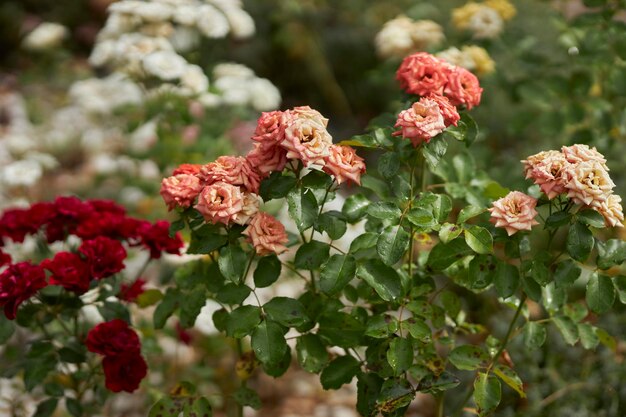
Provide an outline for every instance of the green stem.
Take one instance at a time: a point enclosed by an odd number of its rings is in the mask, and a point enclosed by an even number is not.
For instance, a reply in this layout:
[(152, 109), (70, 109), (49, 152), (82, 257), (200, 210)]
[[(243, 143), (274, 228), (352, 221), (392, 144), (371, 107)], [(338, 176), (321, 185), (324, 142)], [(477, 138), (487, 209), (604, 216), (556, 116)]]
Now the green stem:
[(523, 294), (520, 300), (519, 305), (511, 322), (510, 323), (506, 334), (499, 349), (496, 354), (492, 359), (487, 369), (487, 373), (488, 373), (506, 348), (516, 323), (520, 315), (524, 305), (527, 298), (527, 294)]
[(247, 265), (242, 277), (241, 276), (240, 282), (245, 283), (245, 281), (247, 277), (252, 264), (256, 255), (253, 249)]
[(435, 416), (438, 417), (443, 417), (444, 415), (444, 402), (445, 392), (441, 392), (443, 393), (438, 394), (435, 396), (436, 402), (436, 412)]

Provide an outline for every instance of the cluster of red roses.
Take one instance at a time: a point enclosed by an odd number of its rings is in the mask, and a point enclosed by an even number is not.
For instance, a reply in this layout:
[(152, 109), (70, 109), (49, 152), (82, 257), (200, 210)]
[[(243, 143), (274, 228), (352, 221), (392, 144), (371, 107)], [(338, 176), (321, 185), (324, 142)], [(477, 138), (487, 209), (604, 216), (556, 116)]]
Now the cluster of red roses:
[(185, 164), (176, 169), (171, 177), (163, 179), (160, 193), (170, 210), (176, 207), (186, 208), (192, 206), (210, 223), (237, 224), (248, 226), (244, 233), (260, 255), (283, 252), (287, 249), (284, 245), (288, 239), (283, 225), (272, 216), (258, 210), (261, 200), (258, 194), (261, 181), (273, 172), (282, 172), (290, 161), (299, 161), (305, 168), (322, 170), (332, 176), (337, 184), (348, 181), (360, 184), (361, 174), (365, 172), (365, 163), (350, 146), (333, 145), (331, 136), (326, 128), (329, 120), (306, 105), (288, 110), (263, 113), (258, 121), (256, 131), (252, 138), (255, 147), (246, 157), (222, 156), (215, 161), (204, 165)]
[(105, 356), (102, 362), (105, 378), (105, 385), (112, 393), (121, 391), (132, 392), (137, 389), (141, 381), (147, 374), (147, 365), (140, 352), (141, 346), (139, 338), (135, 331), (131, 329), (125, 321), (118, 319), (99, 324), (89, 331), (85, 343), (89, 351)]
[(397, 71), (396, 76), (402, 87), (407, 93), (421, 96), (420, 100), (399, 114), (395, 127), (402, 129), (394, 133), (395, 137), (401, 135), (405, 138), (410, 139), (414, 146), (428, 141), (451, 125), (456, 126), (460, 118), (456, 106), (463, 106), (468, 110), (480, 104), (482, 89), (476, 76), (464, 68), (451, 64), (426, 52), (419, 52), (406, 57)]
[[(159, 258), (163, 252), (179, 254), (183, 244), (179, 236), (169, 237), (169, 223), (165, 221), (149, 222), (127, 216), (123, 208), (111, 201), (99, 200), (82, 201), (75, 197), (59, 197), (52, 202), (36, 203), (27, 208), (9, 209), (0, 218), (0, 268), (9, 265), (0, 275), (0, 305), (9, 319), (14, 319), (19, 305), (48, 285), (58, 285), (80, 295), (88, 290), (93, 280), (100, 280), (124, 270), (124, 261), (127, 255), (123, 242), (130, 247), (141, 247), (149, 251), (151, 258)], [(2, 251), (5, 238), (17, 242), (23, 242), (26, 236), (42, 233), (48, 242), (63, 241), (71, 235), (81, 238), (82, 242), (76, 252), (59, 252), (51, 259), (46, 259), (38, 266), (28, 261), (11, 264), (11, 257)], [(46, 278), (45, 270), (50, 271), (50, 278)], [(135, 286), (133, 292), (140, 290)]]

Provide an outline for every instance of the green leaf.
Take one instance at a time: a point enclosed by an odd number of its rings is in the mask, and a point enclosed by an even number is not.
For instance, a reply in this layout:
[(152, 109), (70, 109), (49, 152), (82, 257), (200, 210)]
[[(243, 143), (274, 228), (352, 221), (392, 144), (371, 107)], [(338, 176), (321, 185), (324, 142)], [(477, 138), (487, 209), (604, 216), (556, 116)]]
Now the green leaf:
[(262, 405), (261, 400), (257, 392), (245, 386), (241, 386), (233, 393), (233, 397), (237, 403), (244, 407), (248, 406), (256, 410), (260, 409)]
[(528, 321), (524, 327), (524, 338), (525, 346), (530, 350), (538, 349), (544, 344), (547, 337), (547, 333), (544, 324), (533, 321)]
[(294, 263), (296, 268), (307, 270), (314, 270), (320, 267), (323, 263), (327, 261), (329, 257), (330, 246), (326, 243), (314, 240), (303, 244), (296, 253)]
[(493, 278), (496, 291), (499, 297), (504, 298), (512, 296), (519, 287), (520, 283), (520, 277), (518, 268), (514, 265), (508, 264), (498, 260), (495, 273)]
[(454, 224), (448, 223), (444, 223), (441, 227), (439, 231), (439, 238), (444, 244), (449, 242), (458, 237), (463, 231), (462, 227)]
[(282, 266), (280, 261), (276, 255), (263, 256), (259, 261), (254, 272), (254, 282), (256, 287), (260, 288), (264, 288), (269, 286), (276, 282), (280, 275)]
[(334, 345), (345, 348), (354, 347), (359, 345), (365, 331), (365, 327), (362, 322), (357, 319), (353, 316), (342, 312), (332, 312), (321, 316), (319, 320), (319, 328), (318, 335), (330, 345)]
[(156, 304), (163, 299), (163, 293), (158, 289), (155, 288), (146, 290), (141, 294), (137, 298), (135, 302), (140, 308), (146, 308)]
[(184, 328), (190, 328), (194, 326), (196, 319), (200, 313), (206, 302), (206, 293), (203, 287), (198, 286), (193, 292), (185, 294), (184, 302), (180, 306), (179, 319), (180, 317), (180, 325)]
[(531, 276), (536, 282), (542, 286), (545, 286), (551, 282), (550, 277), (550, 271), (546, 265), (539, 259), (535, 259), (532, 263)]
[(448, 359), (457, 369), (464, 370), (474, 370), (486, 366), (490, 359), (489, 355), (480, 347), (471, 345), (463, 345), (456, 348), (450, 352)]
[[(626, 304), (626, 276), (622, 275), (613, 278), (614, 285), (617, 291), (617, 293), (619, 297), (619, 299), (622, 304)], [(0, 336), (0, 342), (2, 338)], [(1, 334), (1, 329), (0, 332)]]
[(359, 251), (371, 248), (375, 246), (379, 235), (375, 233), (367, 232), (360, 235), (353, 240), (350, 246), (349, 251), (351, 253), (355, 253)]
[(98, 306), (98, 311), (105, 321), (110, 321), (116, 319), (121, 319), (127, 322), (130, 322), (130, 314), (126, 306), (118, 302), (105, 301), (102, 305)]
[(489, 254), (493, 252), (493, 238), (491, 234), (488, 230), (484, 228), (479, 226), (473, 225), (466, 227), (464, 232), (465, 240), (468, 246), (477, 253), (482, 254)]
[(626, 241), (618, 239), (611, 239), (602, 244), (598, 244), (598, 257), (597, 264), (598, 268), (605, 270), (623, 263), (626, 259)]
[(228, 237), (229, 236), (217, 233), (206, 234), (200, 235), (197, 233), (192, 232), (190, 244), (186, 252), (188, 254), (208, 254), (218, 249), (227, 244), (228, 240)]
[(402, 213), (400, 209), (395, 204), (388, 202), (376, 202), (369, 205), (367, 209), (367, 215), (383, 220), (399, 219)]
[(429, 342), (432, 336), (432, 332), (430, 328), (426, 322), (418, 317), (413, 317), (404, 321), (403, 324), (408, 330), (411, 336), (416, 339), (425, 342)]
[(286, 327), (296, 327), (304, 324), (308, 322), (309, 318), (306, 313), (303, 305), (297, 300), (286, 297), (275, 297), (263, 306), (263, 308), (269, 318)]
[(330, 211), (321, 214), (318, 218), (317, 221), (316, 229), (322, 232), (326, 232), (331, 240), (337, 240), (341, 238), (345, 233), (347, 229), (347, 226), (342, 214), (337, 211)]
[(507, 366), (501, 364), (497, 364), (493, 369), (493, 372), (506, 384), (518, 393), (521, 398), (527, 398), (523, 388), (523, 383), (520, 378), (514, 370)]
[(231, 305), (235, 305), (240, 304), (248, 297), (252, 290), (247, 286), (243, 284), (239, 285), (231, 283), (228, 283), (221, 288), (217, 293), (215, 298), (220, 302)]
[(68, 397), (66, 397), (65, 400), (65, 405), (67, 410), (71, 415), (75, 417), (79, 417), (83, 415), (83, 408), (80, 402), (76, 399)]
[(588, 227), (581, 223), (577, 222), (570, 226), (566, 242), (567, 251), (571, 257), (580, 262), (584, 262), (589, 257), (594, 245), (594, 239), (592, 234)]
[(266, 202), (273, 199), (283, 198), (294, 188), (297, 182), (297, 178), (290, 176), (284, 176), (277, 172), (273, 172), (268, 178), (261, 182), (259, 193), (262, 199)]
[(320, 373), (329, 361), (329, 355), (320, 337), (314, 334), (306, 334), (297, 338), (296, 347), (296, 351), (299, 365), (306, 371), (310, 373)]
[(235, 309), (230, 313), (226, 322), (226, 331), (227, 335), (236, 338), (241, 338), (252, 333), (252, 332), (258, 325), (261, 321), (261, 309), (258, 307), (250, 305), (244, 305)]
[(427, 263), (433, 270), (438, 271), (444, 270), (457, 261), (468, 255), (472, 254), (473, 252), (463, 239), (458, 238), (446, 243), (439, 242), (430, 252)]
[(339, 356), (328, 364), (328, 365), (321, 373), (320, 379), (322, 386), (325, 390), (342, 388), (341, 386), (350, 382), (360, 369), (360, 362), (351, 356)]
[(53, 415), (57, 407), (58, 402), (58, 398), (49, 398), (39, 403), (36, 410), (32, 417), (49, 417)]
[(554, 229), (562, 226), (569, 223), (572, 216), (569, 212), (561, 211), (554, 213), (547, 218), (545, 222), (545, 227)]
[(356, 194), (347, 198), (342, 208), (342, 213), (345, 217), (350, 223), (354, 223), (361, 219), (365, 214), (370, 203), (370, 200), (362, 194)]
[(397, 332), (398, 328), (398, 320), (394, 317), (387, 314), (382, 315), (378, 314), (372, 316), (368, 318), (366, 331), (364, 335), (376, 338), (385, 338), (392, 334)]
[(289, 210), (289, 214), (296, 224), (299, 231), (303, 232), (314, 225), (318, 212), (318, 205), (313, 192), (306, 190), (294, 189), (287, 194), (287, 199)]
[(80, 344), (75, 346), (65, 346), (59, 349), (58, 352), (61, 363), (62, 362), (75, 364), (85, 362), (86, 358), (86, 350), (84, 345)]
[(582, 345), (585, 349), (594, 349), (599, 345), (600, 341), (595, 331), (595, 327), (587, 323), (578, 323), (578, 332), (580, 336), (580, 340)]
[(483, 213), (488, 209), (471, 205), (464, 208), (460, 211), (458, 216), (457, 223), (463, 223), (470, 219), (479, 215)]
[(495, 266), (493, 263), (493, 256), (479, 255), (473, 258), (470, 262), (467, 276), (467, 280), (463, 285), (472, 290), (481, 290), (487, 288), (493, 281), (495, 274)]
[(577, 221), (585, 224), (592, 227), (597, 228), (601, 228), (605, 227), (605, 223), (604, 218), (600, 213), (592, 209), (585, 209), (587, 210), (582, 210), (577, 213), (576, 214)]
[(155, 329), (162, 329), (165, 325), (167, 319), (171, 316), (178, 306), (180, 296), (180, 292), (178, 290), (170, 288), (167, 291), (163, 299), (157, 306), (153, 314), (153, 323)]
[(357, 376), (357, 401), (356, 408), (358, 413), (363, 416), (371, 416), (376, 410), (376, 401), (383, 383), (383, 379), (374, 373), (359, 373)]
[(441, 160), (447, 151), (448, 143), (440, 138), (433, 140), (423, 146), (423, 154), (426, 162), (430, 170), (434, 170), (438, 165)]
[(283, 330), (278, 324), (264, 319), (258, 326), (252, 334), (251, 341), (252, 348), (260, 362), (264, 364), (276, 364), (285, 356), (285, 352), (289, 349), (284, 336)]
[(337, 294), (342, 291), (345, 286), (355, 277), (356, 271), (356, 261), (353, 256), (349, 255), (335, 254), (330, 257), (320, 268), (320, 278), (319, 282), (321, 291), (330, 296)]
[[(199, 397), (194, 400), (191, 406), (189, 417), (212, 417), (213, 414), (211, 406), (208, 400), (203, 397)], [(186, 417), (188, 416), (183, 416)]]
[(321, 189), (325, 190), (331, 185), (332, 179), (329, 175), (324, 172), (315, 170), (311, 170), (310, 172), (303, 177), (301, 182), (303, 187), (307, 188), (316, 189)]
[(557, 316), (553, 317), (553, 321), (561, 333), (566, 343), (570, 345), (574, 345), (579, 339), (578, 329), (576, 325), (569, 317), (563, 316)]
[(414, 353), (412, 344), (410, 340), (399, 337), (391, 340), (387, 354), (387, 361), (397, 376), (409, 369), (413, 362), (413, 357)]
[(430, 373), (419, 382), (419, 391), (421, 392), (434, 394), (454, 388), (460, 384), (460, 380), (455, 376), (449, 372), (444, 371), (438, 377)]
[(410, 235), (403, 227), (398, 225), (399, 226), (389, 226), (384, 229), (377, 241), (377, 253), (385, 264), (391, 266), (397, 263), (403, 256), (409, 245)]
[(360, 264), (357, 269), (357, 275), (369, 284), (384, 301), (392, 301), (398, 298), (402, 292), (401, 282), (397, 272), (392, 268), (380, 261), (375, 259), (369, 259)]
[(14, 333), (15, 329), (15, 325), (12, 320), (7, 319), (4, 314), (0, 314), (0, 345), (4, 344), (8, 341)]
[(474, 392), (473, 397), (477, 407), (480, 416), (486, 416), (495, 411), (501, 400), (501, 386), (498, 379), (486, 373), (479, 372), (477, 377), (474, 382)]
[(589, 307), (595, 313), (600, 314), (609, 311), (614, 303), (616, 296), (615, 288), (610, 277), (606, 275), (595, 272), (589, 276), (589, 278), (586, 289), (586, 300)]
[(218, 261), (219, 270), (223, 276), (234, 284), (238, 284), (242, 282), (243, 275), (247, 264), (247, 257), (245, 252), (239, 246), (229, 245), (220, 250), (220, 254)]
[(438, 221), (434, 218), (433, 213), (426, 209), (418, 207), (410, 210), (406, 216), (407, 220), (417, 227), (426, 230), (431, 229), (438, 225)]
[(397, 153), (391, 152), (387, 152), (380, 156), (378, 160), (378, 171), (382, 177), (388, 179), (394, 177), (398, 172), (401, 165), (400, 159)]
[(557, 287), (564, 288), (566, 289), (572, 286), (579, 277), (581, 273), (581, 268), (573, 261), (568, 259), (561, 262), (557, 264), (556, 269), (554, 275), (554, 281)]

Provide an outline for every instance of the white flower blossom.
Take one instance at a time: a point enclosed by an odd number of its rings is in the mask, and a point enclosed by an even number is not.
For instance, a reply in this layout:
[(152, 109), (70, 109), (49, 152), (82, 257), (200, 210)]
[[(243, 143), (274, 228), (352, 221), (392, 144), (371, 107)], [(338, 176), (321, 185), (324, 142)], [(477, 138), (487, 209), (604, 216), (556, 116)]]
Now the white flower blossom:
[(149, 54), (143, 58), (142, 62), (144, 70), (149, 74), (157, 77), (163, 80), (173, 80), (181, 77), (186, 69), (188, 65), (184, 58), (172, 51), (158, 51)]
[(17, 187), (21, 186), (26, 187), (30, 187), (34, 185), (39, 181), (43, 174), (43, 168), (36, 160), (17, 160), (3, 167), (0, 171), (0, 182), (9, 187)]
[(251, 103), (254, 109), (258, 111), (264, 111), (275, 110), (280, 106), (281, 100), (281, 96), (277, 87), (268, 80), (263, 78), (256, 78), (250, 83), (251, 99)]
[(27, 35), (22, 44), (26, 48), (32, 50), (45, 50), (54, 48), (59, 46), (68, 34), (67, 28), (57, 23), (45, 22), (39, 25)]
[(497, 37), (502, 31), (504, 27), (504, 22), (498, 11), (486, 6), (484, 6), (479, 8), (471, 17), (468, 23), (468, 29), (473, 33), (474, 37), (480, 39)]
[(209, 84), (209, 80), (202, 69), (196, 65), (188, 65), (181, 77), (181, 83), (183, 87), (189, 89), (192, 94), (200, 94), (207, 91)]
[(119, 107), (127, 105), (136, 105), (142, 103), (142, 93), (140, 88), (133, 82), (118, 74), (113, 74), (108, 77), (103, 79), (92, 78), (76, 82), (69, 88), (69, 96), (77, 106), (84, 108), (87, 112), (98, 114), (109, 114), (114, 110)]
[(210, 38), (220, 38), (226, 36), (230, 28), (229, 22), (224, 14), (216, 8), (208, 4), (204, 4), (197, 9), (198, 17), (196, 25), (199, 31), (204, 35)]

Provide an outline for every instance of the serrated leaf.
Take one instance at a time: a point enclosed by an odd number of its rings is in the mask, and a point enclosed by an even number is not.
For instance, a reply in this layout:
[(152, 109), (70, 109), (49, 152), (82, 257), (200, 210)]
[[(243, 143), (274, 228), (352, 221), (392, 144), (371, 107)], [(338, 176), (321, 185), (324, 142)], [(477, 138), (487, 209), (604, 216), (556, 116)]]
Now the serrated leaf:
[(290, 176), (284, 176), (277, 172), (273, 172), (268, 178), (261, 182), (260, 187), (259, 194), (264, 201), (266, 202), (270, 200), (285, 197), (295, 186), (297, 182), (297, 178)]
[(448, 359), (457, 369), (464, 370), (475, 370), (486, 365), (489, 362), (490, 358), (486, 352), (481, 347), (470, 345), (465, 345), (454, 348), (449, 354)]
[(577, 342), (579, 338), (578, 329), (576, 325), (569, 317), (563, 316), (556, 316), (558, 317), (553, 317), (553, 321), (561, 333), (563, 337), (567, 344), (573, 345)]
[(547, 337), (547, 333), (544, 324), (533, 321), (528, 321), (524, 327), (524, 339), (525, 345), (529, 350), (537, 349), (544, 344)]
[(317, 201), (313, 192), (307, 190), (293, 189), (287, 196), (288, 207), (289, 215), (296, 224), (299, 231), (302, 232), (313, 226), (317, 218), (318, 210), (318, 206)]
[(395, 204), (388, 202), (376, 202), (369, 205), (367, 209), (367, 213), (368, 215), (378, 219), (384, 220), (399, 219), (402, 213), (400, 209)]
[(230, 245), (221, 249), (218, 261), (219, 270), (224, 277), (235, 284), (239, 284), (242, 280), (247, 263), (247, 258), (246, 253), (238, 246)]
[(356, 261), (352, 255), (334, 254), (320, 267), (320, 278), (319, 282), (321, 291), (331, 296), (338, 293), (355, 277), (356, 271)]
[(398, 298), (402, 292), (402, 288), (400, 278), (395, 270), (378, 260), (371, 259), (363, 262), (357, 269), (357, 275), (369, 284), (384, 301), (392, 301)]
[(527, 398), (523, 388), (523, 383), (520, 378), (514, 370), (508, 367), (501, 364), (497, 364), (493, 369), (493, 372), (506, 384), (518, 393), (521, 398)]
[(441, 241), (445, 244), (456, 238), (463, 232), (463, 228), (457, 225), (449, 223), (444, 223), (441, 227), (439, 231), (439, 237)]
[(314, 334), (306, 334), (297, 338), (296, 347), (298, 362), (305, 371), (312, 373), (319, 373), (326, 365), (329, 361), (329, 355), (320, 337)]
[(398, 225), (399, 226), (389, 226), (384, 229), (378, 238), (376, 247), (379, 256), (385, 264), (391, 266), (397, 263), (404, 255), (409, 245), (410, 235), (402, 226)]
[(616, 296), (615, 288), (611, 279), (609, 276), (595, 272), (589, 276), (589, 278), (586, 289), (586, 300), (589, 307), (593, 312), (600, 314), (609, 311), (614, 303)]
[(514, 265), (508, 264), (501, 261), (498, 261), (493, 279), (497, 294), (503, 298), (507, 298), (514, 294), (520, 286), (520, 277), (518, 268)]
[(556, 269), (554, 275), (554, 281), (557, 287), (565, 288), (566, 289), (572, 286), (579, 277), (581, 272), (581, 268), (573, 261), (568, 259), (557, 264)]
[(342, 208), (342, 213), (351, 224), (361, 219), (365, 214), (370, 203), (370, 200), (362, 194), (356, 194), (347, 198)]
[(479, 372), (477, 377), (474, 382), (474, 392), (473, 397), (477, 407), (480, 416), (486, 416), (495, 411), (501, 400), (501, 386), (498, 379), (486, 373)]
[(284, 336), (282, 328), (278, 324), (264, 319), (252, 333), (251, 345), (254, 352), (259, 361), (264, 364), (274, 364), (279, 362), (285, 356), (285, 352), (289, 349)]
[(351, 356), (341, 356), (336, 358), (325, 367), (321, 374), (320, 379), (322, 386), (325, 390), (342, 388), (341, 386), (350, 382), (360, 369), (360, 362)]
[(595, 349), (600, 342), (595, 330), (595, 327), (587, 323), (578, 323), (578, 331), (580, 338), (582, 346), (586, 349)]
[(259, 307), (250, 305), (244, 305), (235, 309), (230, 313), (226, 322), (226, 331), (227, 335), (236, 338), (241, 338), (251, 333), (261, 321), (261, 310)]
[(387, 360), (389, 364), (394, 371), (396, 375), (399, 375), (408, 369), (412, 365), (414, 352), (412, 344), (410, 340), (403, 338), (393, 338), (390, 343), (387, 353)]
[(479, 215), (483, 213), (488, 210), (485, 208), (471, 205), (464, 208), (460, 211), (458, 216), (457, 223), (463, 223), (470, 219)]
[(269, 256), (265, 256), (260, 259), (253, 274), (255, 286), (261, 288), (267, 287), (273, 284), (280, 276), (282, 266), (280, 261), (276, 255)]
[(418, 228), (426, 230), (436, 227), (438, 224), (431, 211), (420, 207), (411, 209), (407, 214), (406, 217), (409, 222)]
[(314, 240), (302, 244), (296, 253), (294, 263), (295, 267), (299, 269), (310, 270), (318, 269), (322, 264), (328, 260), (329, 256), (330, 246), (326, 243)]
[(262, 405), (261, 400), (257, 392), (245, 386), (241, 386), (233, 393), (233, 397), (238, 404), (245, 407), (246, 406), (250, 407), (256, 410), (260, 409)]
[(274, 297), (262, 307), (270, 319), (286, 327), (296, 327), (304, 324), (308, 322), (309, 318), (306, 313), (304, 306), (297, 300), (287, 297)]
[(582, 210), (575, 214), (578, 221), (595, 228), (601, 228), (605, 227), (605, 223), (604, 218), (600, 213), (595, 210), (591, 209), (585, 209), (587, 210)]
[(588, 227), (580, 222), (572, 224), (567, 235), (566, 246), (567, 251), (571, 257), (580, 262), (584, 262), (589, 256), (594, 246), (594, 239), (592, 234)]
[(489, 254), (493, 252), (493, 238), (490, 232), (486, 229), (482, 227), (473, 225), (465, 228), (464, 232), (465, 240), (468, 246), (477, 253), (482, 254)]
[(446, 243), (439, 242), (430, 252), (427, 263), (433, 270), (438, 271), (444, 270), (457, 261), (468, 255), (474, 253), (461, 237)]

